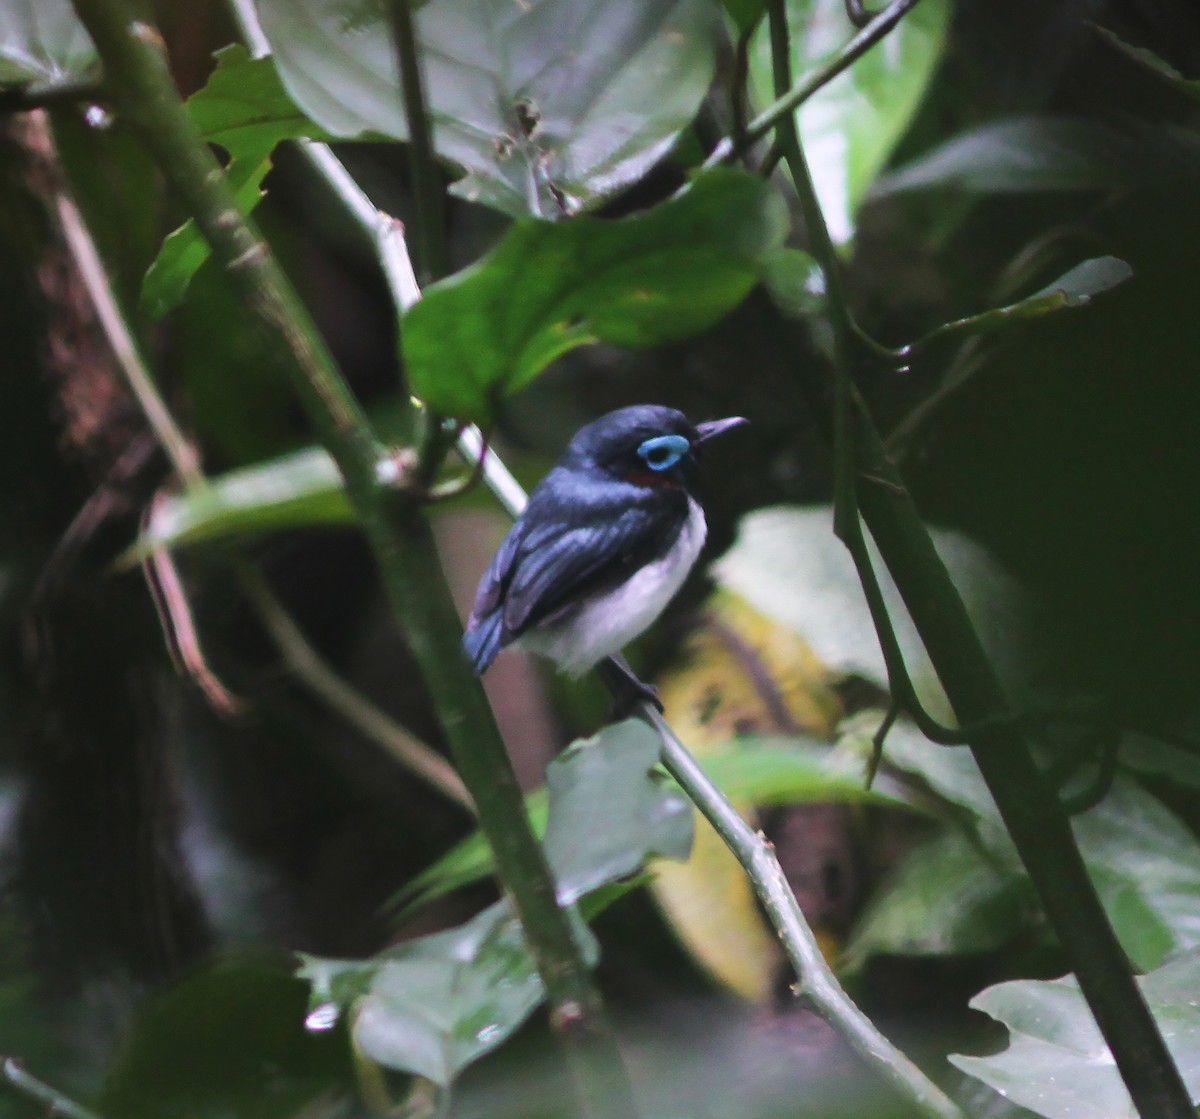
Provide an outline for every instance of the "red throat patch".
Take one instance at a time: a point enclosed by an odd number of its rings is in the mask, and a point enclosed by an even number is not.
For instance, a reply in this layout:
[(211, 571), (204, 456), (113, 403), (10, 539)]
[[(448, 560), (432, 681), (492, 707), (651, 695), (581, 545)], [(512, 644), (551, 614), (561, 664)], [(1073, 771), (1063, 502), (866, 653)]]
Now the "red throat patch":
[(625, 481), (643, 488), (658, 489), (673, 489), (677, 490), (682, 488), (680, 481), (665, 471), (661, 472), (634, 470), (625, 474)]

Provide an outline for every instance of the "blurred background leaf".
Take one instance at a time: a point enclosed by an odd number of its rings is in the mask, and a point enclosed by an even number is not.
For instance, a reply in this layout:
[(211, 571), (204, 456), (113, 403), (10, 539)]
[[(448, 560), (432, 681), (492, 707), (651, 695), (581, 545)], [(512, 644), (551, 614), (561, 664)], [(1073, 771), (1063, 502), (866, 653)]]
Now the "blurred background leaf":
[[(899, 25), (878, 49), (872, 50), (806, 102), (797, 115), (805, 154), (830, 232), (836, 244), (846, 244), (853, 239), (860, 204), (913, 118), (937, 67), (945, 42), (952, 6), (949, 0), (924, 0)], [(841, 0), (788, 0), (787, 9), (791, 37), (793, 82), (798, 81), (834, 55), (857, 33)], [(766, 27), (759, 28), (749, 57), (760, 108), (774, 99), (769, 36)]]
[(93, 76), (98, 62), (91, 41), (67, 0), (7, 0), (0, 8), (0, 85), (20, 86), (34, 84), (43, 92)]

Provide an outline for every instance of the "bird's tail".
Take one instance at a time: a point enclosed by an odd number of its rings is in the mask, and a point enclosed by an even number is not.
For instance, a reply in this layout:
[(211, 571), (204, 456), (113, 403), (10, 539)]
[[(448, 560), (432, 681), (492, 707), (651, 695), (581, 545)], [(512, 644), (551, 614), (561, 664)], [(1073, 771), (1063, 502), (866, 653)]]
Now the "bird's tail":
[(500, 611), (494, 611), (481, 619), (463, 635), (463, 647), (477, 675), (481, 675), (490, 667), (501, 648), (502, 628), (502, 616)]

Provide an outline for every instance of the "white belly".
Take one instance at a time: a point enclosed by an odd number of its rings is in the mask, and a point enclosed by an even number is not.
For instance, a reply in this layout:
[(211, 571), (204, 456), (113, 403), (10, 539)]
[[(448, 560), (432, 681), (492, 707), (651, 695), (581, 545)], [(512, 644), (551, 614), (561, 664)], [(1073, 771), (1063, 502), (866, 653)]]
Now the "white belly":
[(563, 671), (572, 676), (581, 675), (605, 657), (618, 651), (652, 624), (683, 584), (705, 542), (707, 528), (703, 511), (697, 502), (689, 497), (689, 515), (673, 548), (666, 556), (641, 568), (621, 585), (603, 595), (584, 602), (580, 609), (561, 623), (522, 635), (517, 645), (555, 660)]

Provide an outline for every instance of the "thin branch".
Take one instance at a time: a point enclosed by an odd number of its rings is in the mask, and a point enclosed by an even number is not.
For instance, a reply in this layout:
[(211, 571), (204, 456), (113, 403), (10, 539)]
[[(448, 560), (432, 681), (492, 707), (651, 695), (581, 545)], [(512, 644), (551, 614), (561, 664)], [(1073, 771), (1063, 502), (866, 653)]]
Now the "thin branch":
[(287, 665), (302, 683), (345, 720), (372, 741), (381, 746), (403, 766), (446, 797), (474, 815), (474, 802), (458, 774), (448, 762), (430, 746), (403, 728), (351, 686), (330, 667), (307, 640), (293, 619), (256, 569), (245, 563), (238, 565), (237, 574), (244, 595), (282, 654)]
[(845, 9), (848, 18), (855, 27), (862, 28), (866, 26), (876, 13), (871, 12), (860, 0), (845, 0)]
[[(157, 548), (142, 561), (143, 572), (171, 659), (180, 673), (195, 682), (214, 709), (229, 717), (241, 716), (247, 709), (246, 703), (230, 692), (211, 669), (202, 648), (188, 598), (178, 574), (172, 555), (167, 549)], [(143, 530), (157, 507), (167, 498), (161, 490), (154, 498), (143, 519)]]
[(522, 796), (488, 701), (461, 654), (461, 624), (446, 584), (430, 526), (414, 496), (377, 486), (378, 442), (361, 408), (341, 376), (308, 313), (265, 242), (244, 217), (212, 153), (197, 136), (170, 77), (158, 32), (134, 18), (125, 0), (74, 0), (75, 9), (99, 52), (113, 98), (135, 128), (178, 199), (269, 334), (309, 419), (340, 468), (349, 498), (376, 559), (386, 592), (402, 625), (460, 773), (474, 799), (501, 878), (513, 900), (550, 1003), (552, 1022), (559, 1023), (586, 1115), (627, 1117), (635, 1114), (631, 1088), (603, 1008), (565, 914), (557, 904), (552, 876), (525, 814)]
[(61, 1116), (65, 1119), (102, 1119), (99, 1113), (83, 1106), (63, 1093), (28, 1073), (18, 1061), (11, 1057), (4, 1057), (0, 1063), (0, 1077), (17, 1091), (43, 1107), (47, 1116)]
[(77, 81), (44, 84), (32, 83), (7, 89), (0, 90), (0, 112), (21, 112), (53, 108), (58, 106), (88, 101), (99, 101), (101, 97), (101, 88), (95, 80), (81, 79)]
[[(115, 298), (97, 248), (62, 175), (54, 174), (54, 207), (67, 245), (115, 358), (156, 437), (179, 477), (189, 486), (205, 486), (196, 449), (176, 423), (139, 351)], [(39, 126), (49, 132), (44, 113)]]
[(948, 1119), (963, 1119), (960, 1110), (899, 1050), (888, 1041), (842, 989), (822, 953), (816, 939), (799, 906), (771, 845), (758, 830), (751, 828), (701, 768), (656, 709), (644, 702), (638, 714), (657, 731), (662, 741), (664, 765), (720, 835), (746, 871), (798, 977), (795, 993), (807, 999), (818, 1013), (842, 1035), (854, 1050), (904, 1097), (924, 1113)]
[(839, 51), (825, 63), (807, 75), (791, 89), (776, 90), (776, 99), (746, 127), (740, 144), (729, 138), (720, 142), (705, 161), (704, 166), (709, 167), (728, 162), (741, 156), (747, 148), (761, 139), (786, 118), (791, 118), (802, 104), (847, 69), (889, 33), (911, 9), (915, 7), (919, 0), (896, 0), (874, 17)]

